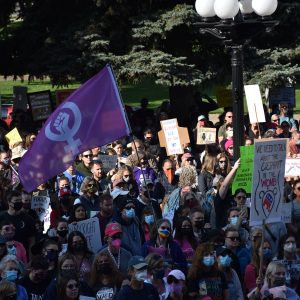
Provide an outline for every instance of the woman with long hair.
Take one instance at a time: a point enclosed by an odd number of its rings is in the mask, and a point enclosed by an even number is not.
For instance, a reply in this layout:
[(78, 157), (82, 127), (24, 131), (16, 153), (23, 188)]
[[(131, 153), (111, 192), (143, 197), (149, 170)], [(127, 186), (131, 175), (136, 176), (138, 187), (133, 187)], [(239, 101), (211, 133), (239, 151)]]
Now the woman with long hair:
[(75, 256), (77, 267), (79, 271), (79, 276), (80, 280), (87, 281), (89, 278), (89, 272), (90, 274), (93, 259), (93, 255), (91, 251), (89, 250), (87, 245), (87, 241), (85, 237), (81, 232), (77, 231), (74, 231), (69, 234), (68, 238), (68, 242), (67, 253), (73, 254)]
[(80, 285), (78, 277), (74, 275), (68, 275), (70, 276), (60, 277), (57, 283), (57, 300), (79, 300), (80, 292)]
[(172, 229), (171, 222), (167, 219), (162, 219), (157, 221), (157, 226), (153, 226), (151, 230), (151, 239), (143, 244), (142, 249), (142, 254), (145, 258), (149, 253), (156, 253), (162, 256), (165, 261), (169, 261), (172, 266), (176, 265), (179, 268), (185, 270), (187, 265), (185, 257), (182, 251), (177, 243), (173, 241), (172, 234)]
[(229, 300), (229, 294), (228, 287), (224, 273), (219, 270), (217, 264), (213, 244), (209, 243), (202, 243), (197, 249), (193, 258), (192, 265), (188, 273), (188, 286), (189, 296), (197, 299), (205, 297), (211, 297), (212, 300)]
[(227, 176), (231, 169), (230, 162), (227, 156), (224, 152), (217, 154), (215, 169), (215, 175), (219, 175), (225, 178)]
[(201, 193), (202, 196), (205, 196), (208, 190), (212, 188), (212, 185), (215, 174), (214, 175), (214, 170), (216, 162), (216, 156), (215, 156), (211, 154), (206, 154), (204, 157), (203, 163), (202, 165), (202, 169), (198, 177), (198, 188)]
[(74, 205), (73, 206), (70, 213), (70, 217), (68, 221), (69, 224), (74, 223), (88, 219), (87, 212), (84, 205), (80, 203)]
[(95, 259), (93, 263), (91, 273), (90, 280), (89, 284), (93, 291), (96, 299), (103, 299), (112, 300), (120, 289), (122, 283), (123, 277), (121, 273), (117, 268), (115, 264), (110, 256), (107, 252), (101, 252)]
[(187, 261), (191, 261), (196, 249), (198, 244), (194, 235), (193, 230), (192, 224), (191, 220), (187, 217), (180, 217), (176, 223), (176, 227), (174, 239), (179, 245), (181, 249), (187, 260)]

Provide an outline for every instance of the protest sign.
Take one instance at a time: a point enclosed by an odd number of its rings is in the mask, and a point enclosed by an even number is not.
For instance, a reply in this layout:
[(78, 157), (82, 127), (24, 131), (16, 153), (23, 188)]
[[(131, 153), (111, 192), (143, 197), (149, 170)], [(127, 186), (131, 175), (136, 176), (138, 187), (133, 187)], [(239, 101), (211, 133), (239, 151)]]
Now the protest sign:
[(258, 85), (246, 85), (244, 86), (246, 97), (248, 110), (249, 114), (250, 122), (251, 124), (256, 123), (262, 123), (266, 122), (265, 117), (260, 90)]
[(251, 208), (250, 209), (250, 225), (260, 225), (264, 222), (269, 223), (281, 221), (281, 204), (283, 197), (284, 175), (286, 152), (286, 139), (267, 139), (265, 140), (256, 140), (254, 146), (254, 163), (252, 181)]
[(22, 139), (17, 128), (15, 128), (9, 132), (5, 135), (5, 137), (11, 149), (16, 143), (22, 142)]
[(238, 169), (233, 182), (232, 185), (232, 192), (234, 193), (237, 189), (242, 188), (248, 193), (251, 193), (252, 189), (252, 181), (253, 167), (254, 149), (254, 145), (249, 145), (251, 146), (241, 146), (240, 149), (240, 166)]
[(99, 155), (99, 157), (103, 164), (103, 168), (105, 172), (107, 172), (115, 168), (117, 163), (118, 157), (117, 155)]
[(52, 111), (52, 107), (51, 94), (49, 90), (45, 91), (37, 92), (33, 93), (29, 93), (27, 94), (30, 107), (33, 119), (33, 121), (38, 121), (45, 120), (51, 115)]
[(170, 119), (159, 122), (161, 123), (162, 130), (158, 132), (159, 141), (161, 147), (166, 147), (168, 157), (169, 155), (178, 154), (183, 154), (183, 149), (182, 145), (190, 142), (188, 133), (187, 128), (178, 127), (177, 119)]
[(89, 219), (72, 224), (69, 224), (68, 229), (69, 227), (69, 233), (75, 231), (80, 231), (85, 237), (87, 241), (88, 248), (94, 253), (96, 253), (101, 249), (102, 245), (101, 238), (101, 234), (99, 224), (99, 219), (96, 217)]
[(28, 101), (27, 98), (27, 87), (21, 86), (13, 86), (13, 104), (14, 110), (22, 110), (26, 112), (27, 110)]
[(295, 88), (293, 87), (281, 87), (279, 88), (270, 88), (268, 93), (269, 107), (273, 107), (271, 106), (276, 105), (283, 103), (287, 104), (290, 107), (295, 107)]
[(56, 93), (56, 105), (57, 107), (66, 99), (77, 89), (65, 89), (63, 90), (57, 90)]
[(51, 224), (50, 219), (50, 217), (52, 210), (51, 206), (49, 206), (45, 213), (44, 220), (43, 219), (44, 223), (44, 228), (43, 233), (47, 233), (47, 232), (50, 228)]
[(33, 209), (37, 214), (40, 220), (40, 221), (44, 221), (44, 219), (47, 213), (47, 209), (49, 208), (50, 198), (51, 197), (43, 196), (33, 196), (32, 198), (31, 205), (31, 209)]
[(197, 127), (197, 144), (200, 145), (205, 144), (209, 144), (216, 143), (216, 128), (201, 127)]
[(300, 175), (300, 158), (288, 158), (286, 159), (285, 168), (285, 177), (295, 177)]
[(282, 203), (282, 206), (281, 219), (283, 223), (291, 223), (292, 219), (291, 217), (292, 213), (292, 202), (287, 202), (289, 203)]
[(227, 89), (224, 87), (217, 87), (216, 92), (216, 96), (217, 102), (219, 107), (228, 107), (232, 106), (232, 90), (228, 89)]

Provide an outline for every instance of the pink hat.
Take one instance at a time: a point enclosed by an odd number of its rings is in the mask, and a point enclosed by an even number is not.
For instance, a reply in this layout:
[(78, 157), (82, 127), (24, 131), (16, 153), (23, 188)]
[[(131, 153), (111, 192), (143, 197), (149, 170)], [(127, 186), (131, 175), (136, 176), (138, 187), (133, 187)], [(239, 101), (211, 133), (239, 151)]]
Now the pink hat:
[(121, 184), (122, 184), (126, 183), (122, 180), (124, 179), (117, 179), (113, 181), (112, 186), (113, 184), (113, 189), (117, 186)]
[(106, 226), (105, 231), (105, 236), (111, 237), (118, 233), (122, 233), (122, 229), (120, 224), (118, 223), (110, 223)]
[(233, 141), (234, 140), (230, 139), (226, 141), (225, 146), (225, 150), (227, 151), (229, 147), (233, 146)]

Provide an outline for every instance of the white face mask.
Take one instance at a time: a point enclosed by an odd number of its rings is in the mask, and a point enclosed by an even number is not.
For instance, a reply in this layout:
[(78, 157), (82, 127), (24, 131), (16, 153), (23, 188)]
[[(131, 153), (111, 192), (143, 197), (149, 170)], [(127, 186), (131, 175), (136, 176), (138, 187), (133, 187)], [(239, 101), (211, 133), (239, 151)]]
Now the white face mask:
[(142, 270), (144, 271), (137, 271), (135, 274), (135, 279), (139, 281), (145, 281), (147, 278), (147, 270)]
[(129, 182), (130, 178), (131, 177), (124, 177), (123, 175), (123, 179), (125, 182)]
[(284, 246), (284, 251), (289, 252), (295, 252), (296, 248), (296, 244), (294, 243), (286, 243)]

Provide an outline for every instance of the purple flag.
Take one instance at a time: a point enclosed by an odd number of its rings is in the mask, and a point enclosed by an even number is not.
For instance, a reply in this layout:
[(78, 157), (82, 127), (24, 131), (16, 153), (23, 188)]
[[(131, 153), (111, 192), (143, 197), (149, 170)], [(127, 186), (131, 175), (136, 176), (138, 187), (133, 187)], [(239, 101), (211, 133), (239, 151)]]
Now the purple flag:
[(124, 136), (129, 135), (129, 129), (114, 77), (110, 67), (106, 66), (100, 72), (85, 83), (77, 90), (73, 93), (53, 112), (39, 133), (36, 139), (31, 147), (23, 157), (19, 166), (19, 175), (24, 188), (29, 192), (49, 179), (66, 170), (69, 165), (74, 161), (76, 155), (94, 147), (106, 144)]

